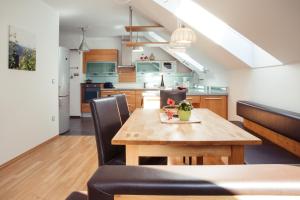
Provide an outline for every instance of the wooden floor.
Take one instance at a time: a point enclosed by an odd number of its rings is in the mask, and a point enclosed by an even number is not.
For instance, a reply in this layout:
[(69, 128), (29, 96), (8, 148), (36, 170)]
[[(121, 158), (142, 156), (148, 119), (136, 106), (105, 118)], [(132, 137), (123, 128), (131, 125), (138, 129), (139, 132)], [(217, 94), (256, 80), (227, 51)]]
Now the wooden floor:
[[(94, 136), (60, 136), (50, 142), (43, 145), (36, 150), (31, 152), (25, 156), (0, 170), (0, 200), (63, 200), (73, 191), (87, 191), (86, 184), (88, 180), (96, 170), (98, 165), (95, 139)], [(205, 164), (222, 164), (222, 161), (211, 158), (206, 158), (204, 161)]]
[(64, 200), (70, 192), (77, 190), (86, 190), (86, 185), (87, 181), (95, 171), (97, 168), (97, 159), (95, 139), (94, 136), (60, 136), (49, 143), (44, 145), (39, 149), (28, 154), (24, 157), (8, 166), (0, 169), (0, 200)]

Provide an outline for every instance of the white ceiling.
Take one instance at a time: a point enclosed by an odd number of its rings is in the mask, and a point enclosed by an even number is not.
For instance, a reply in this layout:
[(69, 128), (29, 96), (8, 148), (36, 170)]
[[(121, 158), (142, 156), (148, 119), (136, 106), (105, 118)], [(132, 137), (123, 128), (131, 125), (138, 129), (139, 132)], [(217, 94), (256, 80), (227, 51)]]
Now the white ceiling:
[[(230, 26), (264, 49), (284, 63), (299, 62), (300, 58), (300, 0), (200, 0), (193, 0), (213, 14), (221, 19)], [(61, 31), (80, 34), (79, 26), (83, 26), (88, 27), (87, 37), (99, 37), (118, 36), (126, 34), (123, 27), (128, 24), (128, 5), (120, 5), (114, 0), (43, 0), (51, 6), (57, 9), (60, 13), (60, 25)], [(188, 49), (188, 53), (196, 59), (201, 64), (205, 66), (221, 66), (227, 68), (243, 68), (248, 66), (222, 48), (211, 41), (198, 32), (197, 41), (192, 47)], [(132, 0), (130, 4), (134, 7), (134, 24), (149, 24), (158, 23), (164, 26), (169, 34), (176, 28), (176, 19), (174, 15), (158, 5), (151, 0)]]
[[(117, 0), (42, 0), (59, 11), (60, 17), (60, 31), (67, 32), (76, 33), (80, 34), (80, 29), (78, 28), (82, 26), (88, 28), (87, 35), (89, 37), (99, 37), (120, 36), (125, 33), (124, 26), (129, 24), (129, 8), (128, 4), (123, 4), (117, 3)], [(133, 23), (138, 23), (136, 19), (140, 18), (139, 14), (134, 12)]]

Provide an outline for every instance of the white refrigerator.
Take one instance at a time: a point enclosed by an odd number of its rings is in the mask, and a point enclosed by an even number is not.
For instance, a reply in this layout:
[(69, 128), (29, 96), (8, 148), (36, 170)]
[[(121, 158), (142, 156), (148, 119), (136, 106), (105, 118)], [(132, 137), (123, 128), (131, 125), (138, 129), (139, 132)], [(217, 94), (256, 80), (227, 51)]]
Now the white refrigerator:
[(66, 132), (70, 129), (70, 101), (69, 97), (70, 89), (70, 53), (68, 49), (60, 46), (59, 51), (59, 78), (58, 82), (59, 92), (59, 133), (62, 134)]

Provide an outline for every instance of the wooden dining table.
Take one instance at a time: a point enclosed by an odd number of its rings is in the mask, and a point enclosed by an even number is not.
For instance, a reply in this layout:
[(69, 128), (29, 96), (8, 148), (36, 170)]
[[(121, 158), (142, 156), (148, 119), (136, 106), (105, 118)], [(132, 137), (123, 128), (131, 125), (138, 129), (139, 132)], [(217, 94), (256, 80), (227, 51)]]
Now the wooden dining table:
[(126, 165), (139, 165), (139, 157), (168, 157), (169, 159), (177, 157), (194, 157), (201, 158), (209, 156), (218, 157), (228, 157), (228, 164), (244, 164), (244, 145), (258, 145), (263, 142), (258, 138), (207, 109), (192, 109), (192, 115), (200, 120), (200, 123), (174, 124), (162, 123), (160, 119), (160, 113), (163, 111), (159, 109), (136, 109), (112, 140), (112, 145), (125, 145), (126, 149)]

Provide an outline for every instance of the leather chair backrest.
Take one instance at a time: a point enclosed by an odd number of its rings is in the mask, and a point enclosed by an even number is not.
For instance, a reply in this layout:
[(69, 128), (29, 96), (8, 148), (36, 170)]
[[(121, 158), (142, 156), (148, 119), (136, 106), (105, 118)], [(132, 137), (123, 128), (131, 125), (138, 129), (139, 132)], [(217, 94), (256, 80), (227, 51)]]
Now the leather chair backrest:
[(264, 105), (253, 102), (245, 101), (237, 101), (237, 115), (256, 123), (262, 126), (278, 133), (296, 141), (300, 142), (300, 113), (297, 113), (285, 110)]
[(106, 97), (108, 98), (96, 99), (91, 101), (90, 103), (94, 124), (96, 134), (95, 134), (97, 146), (99, 167), (114, 158), (117, 155), (124, 152), (124, 147), (120, 146), (112, 145), (111, 142), (112, 139), (121, 127), (122, 126), (118, 107), (116, 98), (112, 97)]
[(115, 97), (117, 101), (122, 123), (123, 125), (126, 122), (130, 115), (129, 112), (129, 110), (126, 97), (125, 94), (116, 94), (118, 95), (113, 95), (113, 97)]
[(161, 90), (160, 93), (160, 108), (161, 108), (167, 105), (167, 102), (168, 98), (173, 99), (176, 103), (177, 104), (181, 101), (186, 99), (186, 94), (187, 90), (179, 90), (175, 89), (177, 90)]

